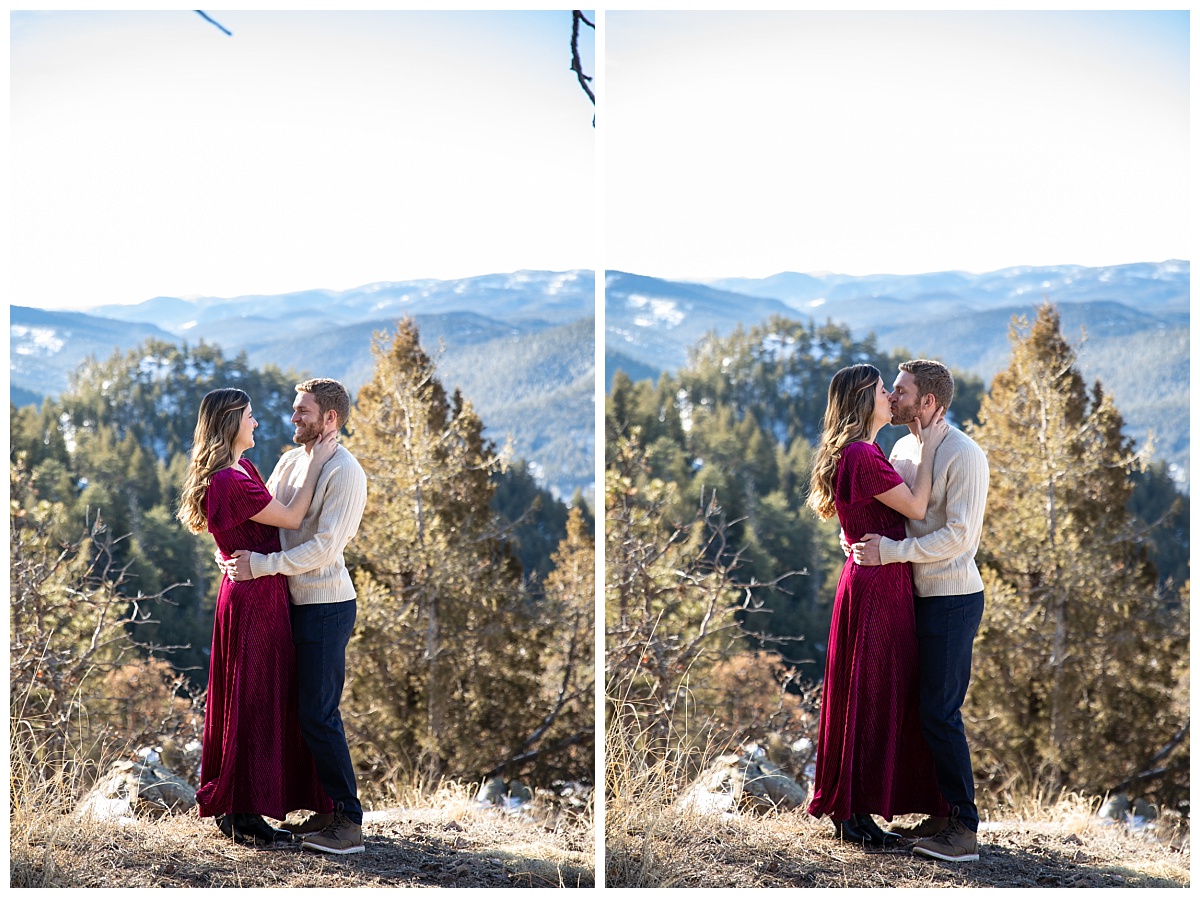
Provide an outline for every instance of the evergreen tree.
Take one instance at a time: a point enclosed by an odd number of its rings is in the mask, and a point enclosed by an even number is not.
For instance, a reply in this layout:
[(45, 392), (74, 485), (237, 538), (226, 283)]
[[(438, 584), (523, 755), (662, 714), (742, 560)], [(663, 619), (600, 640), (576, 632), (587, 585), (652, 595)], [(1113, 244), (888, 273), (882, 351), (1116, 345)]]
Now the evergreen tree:
[(138, 445), (165, 463), (175, 455), (188, 453), (201, 399), (207, 392), (220, 387), (237, 387), (249, 393), (260, 425), (255, 435), (257, 444), (245, 455), (268, 474), (280, 454), (290, 446), (291, 429), (288, 423), (295, 394), (293, 385), (303, 378), (294, 372), (283, 373), (273, 365), (260, 370), (250, 367), (245, 352), (227, 360), (219, 347), (202, 342), (192, 348), (150, 339), (125, 353), (117, 352), (105, 360), (87, 359), (74, 374), (60, 401), (64, 412), (63, 427), (68, 437), (103, 426), (111, 428), (118, 443), (131, 433)]
[(1133, 473), (1129, 510), (1138, 522), (1151, 559), (1158, 571), (1161, 585), (1168, 596), (1177, 602), (1180, 589), (1189, 579), (1190, 535), (1189, 506), (1186, 495), (1182, 494), (1171, 476), (1166, 461), (1156, 461)]
[(360, 390), (347, 442), (368, 475), (368, 503), (357, 539), (351, 544), (360, 612), (349, 652), (350, 684), (344, 710), (354, 739), (375, 764), (458, 775), (475, 775), (512, 757), (537, 724), (527, 717), (540, 687), (541, 654), (532, 602), (521, 587), (521, 568), (508, 546), (496, 537), (499, 525), (490, 507), (494, 489), (490, 474), (500, 464), (493, 445), (482, 437), (483, 424), (460, 394), (447, 395), (410, 319), (404, 319), (391, 341), (377, 335), (374, 378)]
[(557, 547), (567, 535), (568, 508), (549, 491), (539, 486), (530, 469), (529, 463), (521, 459), (495, 475), (492, 508), (509, 526), (510, 538), (527, 579), (535, 590), (553, 567), (552, 557)]
[(975, 673), (968, 706), (974, 725), (971, 734), (983, 751), (978, 757), (992, 772), (1051, 787), (1102, 792), (1147, 769), (1155, 755), (1184, 725), (1172, 703), (1177, 661), (1186, 651), (1186, 622), (1163, 603), (1154, 569), (1136, 539), (1128, 508), (1137, 459), (1121, 430), (1123, 420), (1098, 382), (1089, 392), (1077, 368), (1075, 354), (1061, 334), (1058, 312), (1047, 303), (1031, 326), (1019, 321), (1010, 331), (1013, 348), (1009, 368), (998, 374), (981, 406), (974, 437), (987, 454), (992, 475), (980, 555), (988, 600), (976, 647)]
[(566, 525), (566, 533), (553, 555), (553, 566), (545, 581), (545, 609), (542, 626), (546, 646), (544, 686), (537, 707), (543, 711), (541, 722), (520, 748), (515, 765), (535, 765), (539, 782), (557, 779), (590, 781), (594, 778), (595, 724), (595, 548), (592, 523), (580, 508), (571, 508)]

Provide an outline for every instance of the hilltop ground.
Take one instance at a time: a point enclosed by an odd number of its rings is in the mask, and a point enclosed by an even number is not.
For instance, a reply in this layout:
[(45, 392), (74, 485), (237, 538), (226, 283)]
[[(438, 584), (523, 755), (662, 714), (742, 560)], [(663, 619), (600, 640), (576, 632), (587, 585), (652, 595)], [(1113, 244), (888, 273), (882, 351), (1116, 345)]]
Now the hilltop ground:
[(1082, 808), (1055, 811), (1037, 820), (991, 820), (981, 827), (979, 862), (949, 864), (912, 855), (908, 849), (870, 850), (835, 839), (827, 820), (815, 820), (799, 810), (760, 817), (702, 817), (676, 814), (610, 822), (606, 839), (606, 885), (610, 887), (939, 887), (1188, 887), (1190, 883), (1190, 848), (1185, 837), (1174, 834), (1174, 847), (1127, 831), (1122, 825), (1101, 826)]
[(343, 857), (328, 856), (290, 846), (270, 849), (238, 845), (220, 835), (212, 820), (190, 815), (140, 820), (124, 826), (108, 823), (82, 823), (68, 815), (44, 819), (40, 827), (13, 826), (9, 883), (14, 887), (441, 887), (589, 887), (594, 885), (594, 849), (591, 825), (581, 820), (556, 825), (463, 802), (438, 807), (370, 813), (364, 822), (365, 853)]

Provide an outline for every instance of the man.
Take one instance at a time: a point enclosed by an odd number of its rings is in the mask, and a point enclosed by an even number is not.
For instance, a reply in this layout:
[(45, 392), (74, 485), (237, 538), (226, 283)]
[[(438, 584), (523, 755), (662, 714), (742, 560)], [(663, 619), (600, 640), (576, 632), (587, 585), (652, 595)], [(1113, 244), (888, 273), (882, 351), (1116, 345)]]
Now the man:
[[(305, 821), (284, 828), (303, 837), (302, 848), (336, 854), (363, 853), (361, 806), (339, 709), (345, 674), (345, 652), (356, 619), (356, 594), (343, 557), (344, 548), (357, 532), (366, 503), (366, 477), (359, 463), (340, 445), (321, 472), (309, 510), (297, 530), (280, 529), (282, 551), (266, 555), (241, 551), (221, 566), (232, 580), (244, 580), (275, 574), (287, 575), (291, 602), (291, 620), (298, 680), (298, 707), (301, 732), (314, 759), (319, 780), (336, 807), (332, 814), (311, 814)], [(328, 432), (337, 433), (347, 422), (351, 403), (346, 389), (335, 380), (313, 379), (297, 385), (292, 419), (297, 447), (281, 457), (266, 486), (285, 505), (304, 482), (305, 460), (317, 439)]]
[[(906, 538), (898, 541), (868, 533), (852, 550), (855, 562), (864, 565), (912, 562), (919, 657), (921, 727), (933, 757), (939, 788), (951, 808), (951, 818), (929, 818), (917, 827), (893, 830), (900, 834), (918, 836), (913, 852), (947, 861), (978, 861), (978, 821), (972, 767), (960, 711), (970, 678), (973, 642), (984, 610), (983, 584), (974, 557), (979, 545), (988, 486), (988, 464), (983, 450), (960, 430), (952, 428), (936, 453), (931, 501), (923, 521), (906, 520)], [(889, 460), (910, 486), (914, 483), (919, 449), (916, 437), (918, 426), (927, 426), (940, 407), (949, 408), (954, 392), (953, 378), (945, 365), (927, 359), (901, 363), (891, 399), (892, 425), (907, 426), (911, 433), (897, 442)]]

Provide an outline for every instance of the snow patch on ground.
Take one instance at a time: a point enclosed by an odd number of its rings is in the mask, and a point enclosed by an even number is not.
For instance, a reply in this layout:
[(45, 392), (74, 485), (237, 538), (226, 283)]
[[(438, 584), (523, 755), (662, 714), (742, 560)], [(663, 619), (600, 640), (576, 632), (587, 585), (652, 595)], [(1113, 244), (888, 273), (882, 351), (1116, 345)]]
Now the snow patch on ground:
[(65, 346), (65, 337), (60, 337), (58, 332), (53, 328), (31, 327), (20, 325), (11, 325), (11, 335), (19, 341), (12, 347), (18, 355), (39, 355), (46, 356), (55, 354)]
[(627, 303), (633, 308), (643, 310), (633, 318), (635, 324), (642, 327), (651, 327), (664, 324), (670, 327), (678, 326), (684, 319), (684, 314), (677, 306), (674, 300), (637, 294), (628, 294)]

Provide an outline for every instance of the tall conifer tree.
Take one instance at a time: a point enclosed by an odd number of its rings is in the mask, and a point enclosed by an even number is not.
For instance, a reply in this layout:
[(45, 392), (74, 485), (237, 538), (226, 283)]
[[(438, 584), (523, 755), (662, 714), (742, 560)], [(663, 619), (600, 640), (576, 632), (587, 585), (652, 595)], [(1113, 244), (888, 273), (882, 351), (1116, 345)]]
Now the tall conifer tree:
[(1183, 724), (1171, 707), (1176, 661), (1186, 650), (1186, 625), (1162, 603), (1155, 572), (1134, 536), (1127, 507), (1132, 487), (1129, 474), (1140, 463), (1122, 429), (1122, 418), (1097, 382), (1089, 392), (1077, 368), (1075, 354), (1062, 335), (1056, 310), (1046, 303), (1025, 335), (1020, 321), (1009, 331), (1013, 346), (1009, 369), (999, 372), (981, 406), (974, 437), (988, 455), (992, 476), (980, 555), (988, 599), (976, 649), (976, 669), (968, 707), (975, 722), (970, 734), (983, 749), (978, 759), (994, 773), (1034, 780), (1034, 784), (1096, 792), (1112, 788), (1143, 771)]
[(543, 718), (521, 749), (539, 769), (559, 779), (591, 780), (593, 774), (595, 735), (595, 545), (591, 525), (579, 506), (569, 511), (565, 534), (553, 556), (553, 567), (544, 584), (546, 613), (543, 617), (546, 643), (544, 689), (537, 707), (544, 710)]
[(534, 726), (524, 714), (539, 686), (541, 648), (530, 622), (532, 608), (521, 588), (521, 568), (507, 545), (497, 539), (490, 476), (500, 462), (478, 416), (458, 392), (448, 395), (437, 378), (434, 363), (420, 346), (417, 325), (405, 318), (391, 341), (376, 339), (374, 378), (359, 391), (347, 442), (368, 477), (368, 504), (352, 552), (356, 554), (359, 619), (348, 657), (352, 680), (346, 704), (352, 734), (371, 756), (370, 762), (450, 774), (473, 775), (511, 757)]

